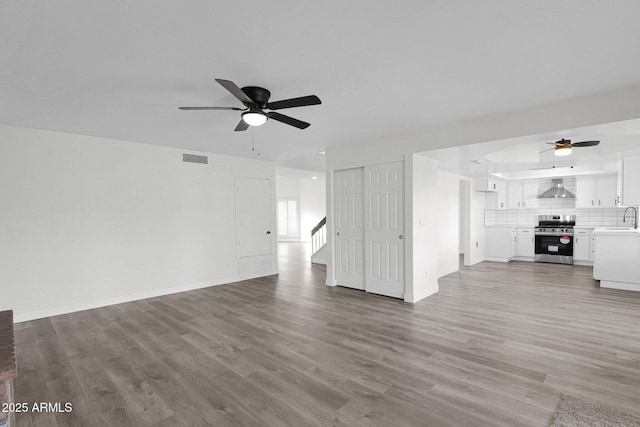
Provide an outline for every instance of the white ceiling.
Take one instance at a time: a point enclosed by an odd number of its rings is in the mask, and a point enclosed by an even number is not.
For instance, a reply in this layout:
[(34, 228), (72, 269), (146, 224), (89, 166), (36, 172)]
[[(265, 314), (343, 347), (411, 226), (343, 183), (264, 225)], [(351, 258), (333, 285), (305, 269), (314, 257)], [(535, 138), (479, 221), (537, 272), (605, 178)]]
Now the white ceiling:
[[(436, 124), (578, 97), (640, 83), (640, 24), (640, 3), (636, 0), (594, 0), (509, 2), (504, 0), (466, 1), (306, 1), (302, 0), (258, 1), (155, 0), (90, 2), (77, 0), (45, 1), (0, 1), (0, 123), (252, 157), (282, 161), (315, 153), (331, 146), (409, 132)], [(239, 119), (238, 112), (179, 112), (178, 106), (235, 106), (240, 104), (212, 79), (231, 79), (240, 86), (257, 85), (272, 90), (272, 101), (316, 93), (324, 104), (282, 112), (313, 124), (302, 131), (274, 121), (248, 132), (232, 132)]]
[[(582, 173), (590, 169), (602, 171), (609, 165), (614, 164), (624, 157), (631, 155), (640, 155), (640, 119), (626, 121), (566, 130), (542, 135), (532, 135), (528, 136), (428, 151), (420, 154), (438, 160), (439, 169), (473, 178), (484, 177), (491, 173), (516, 172), (579, 166)], [(574, 148), (568, 157), (558, 157), (554, 155), (553, 145), (546, 144), (563, 138), (576, 142), (588, 140), (599, 140), (600, 144), (596, 146)]]

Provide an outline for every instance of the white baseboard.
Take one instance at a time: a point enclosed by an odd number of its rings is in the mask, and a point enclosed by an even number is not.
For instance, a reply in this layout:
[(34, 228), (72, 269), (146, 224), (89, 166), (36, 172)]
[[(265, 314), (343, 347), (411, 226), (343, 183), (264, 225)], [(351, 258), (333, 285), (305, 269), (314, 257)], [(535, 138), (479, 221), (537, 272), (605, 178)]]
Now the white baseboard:
[(455, 272), (459, 271), (459, 265), (452, 265), (447, 267), (446, 267), (439, 271), (438, 274), (438, 278), (451, 274)]
[(640, 291), (640, 284), (638, 283), (622, 282), (612, 281), (600, 280), (600, 288), (606, 288), (623, 290), (634, 291)]
[(311, 262), (316, 264), (320, 264), (327, 265), (327, 260), (323, 258), (318, 258), (314, 259), (313, 256)]
[(509, 258), (495, 257), (484, 257), (484, 261), (501, 262), (505, 262), (503, 263), (509, 262)]
[(474, 265), (485, 261), (490, 259), (484, 257), (480, 257), (471, 260), (469, 266), (473, 266)]
[(535, 258), (533, 257), (528, 257), (516, 256), (512, 258), (511, 257), (511, 261), (516, 261), (531, 262), (535, 262)]
[(334, 287), (337, 286), (337, 283), (335, 279), (331, 279), (327, 278), (325, 282), (326, 286)]
[(439, 285), (437, 282), (435, 286), (417, 293), (419, 294), (409, 295), (405, 294), (404, 301), (411, 303), (416, 303), (426, 298), (439, 292)]
[(98, 300), (89, 301), (65, 306), (55, 307), (43, 310), (14, 314), (14, 322), (18, 323), (43, 318), (108, 306), (172, 294), (241, 281), (258, 277), (264, 277), (264, 275), (244, 278), (237, 277), (231, 277), (212, 281), (202, 282), (168, 288), (119, 296)]

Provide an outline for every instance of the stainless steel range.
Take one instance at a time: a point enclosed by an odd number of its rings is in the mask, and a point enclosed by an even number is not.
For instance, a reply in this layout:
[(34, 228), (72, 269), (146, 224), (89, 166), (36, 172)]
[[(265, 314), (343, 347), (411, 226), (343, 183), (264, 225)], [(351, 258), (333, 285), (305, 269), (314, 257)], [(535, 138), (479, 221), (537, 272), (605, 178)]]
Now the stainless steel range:
[(541, 262), (567, 264), (573, 264), (573, 247), (574, 237), (575, 215), (540, 215), (538, 218), (539, 225), (535, 228), (535, 262)]

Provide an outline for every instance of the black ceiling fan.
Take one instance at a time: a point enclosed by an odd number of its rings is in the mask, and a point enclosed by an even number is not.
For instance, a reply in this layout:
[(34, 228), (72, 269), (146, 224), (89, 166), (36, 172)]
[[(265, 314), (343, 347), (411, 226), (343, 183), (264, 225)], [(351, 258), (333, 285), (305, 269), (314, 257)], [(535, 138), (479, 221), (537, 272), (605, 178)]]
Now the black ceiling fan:
[(322, 104), (318, 96), (312, 95), (289, 99), (273, 102), (269, 102), (270, 92), (266, 89), (259, 87), (249, 86), (241, 88), (231, 81), (220, 79), (214, 79), (245, 105), (245, 108), (231, 107), (179, 107), (180, 110), (223, 110), (244, 111), (241, 116), (241, 119), (234, 131), (245, 131), (251, 126), (259, 126), (265, 123), (269, 118), (295, 127), (301, 129), (306, 129), (311, 124), (274, 111), (264, 112), (263, 109), (274, 110)]
[(555, 142), (547, 142), (547, 144), (554, 145), (554, 147), (547, 150), (542, 151), (541, 153), (546, 151), (555, 150), (555, 155), (558, 156), (567, 155), (571, 153), (571, 148), (588, 147), (596, 146), (601, 142), (597, 140), (585, 141), (572, 143), (571, 140), (565, 139), (564, 138)]

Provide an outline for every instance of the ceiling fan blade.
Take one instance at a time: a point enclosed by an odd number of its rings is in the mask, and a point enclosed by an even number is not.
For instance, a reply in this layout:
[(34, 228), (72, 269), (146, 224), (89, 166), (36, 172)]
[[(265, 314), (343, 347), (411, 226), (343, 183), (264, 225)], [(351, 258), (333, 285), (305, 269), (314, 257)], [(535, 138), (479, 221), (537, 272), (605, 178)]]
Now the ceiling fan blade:
[(315, 105), (321, 104), (321, 100), (315, 95), (311, 95), (302, 97), (294, 98), (273, 102), (267, 104), (267, 108), (272, 110), (276, 110), (289, 108), (306, 106)]
[(594, 141), (586, 141), (574, 143), (571, 145), (574, 147), (584, 147), (595, 146), (599, 144), (601, 142), (596, 140)]
[(181, 110), (226, 110), (241, 111), (245, 109), (243, 109), (236, 107), (177, 107)]
[(267, 112), (268, 117), (274, 120), (296, 127), (300, 129), (305, 129), (311, 125), (306, 122), (275, 112)]
[(249, 128), (249, 124), (247, 124), (242, 118), (234, 130), (235, 131), (245, 131)]
[(255, 102), (245, 94), (236, 84), (231, 81), (222, 79), (215, 79), (216, 81), (242, 102), (251, 104)]

